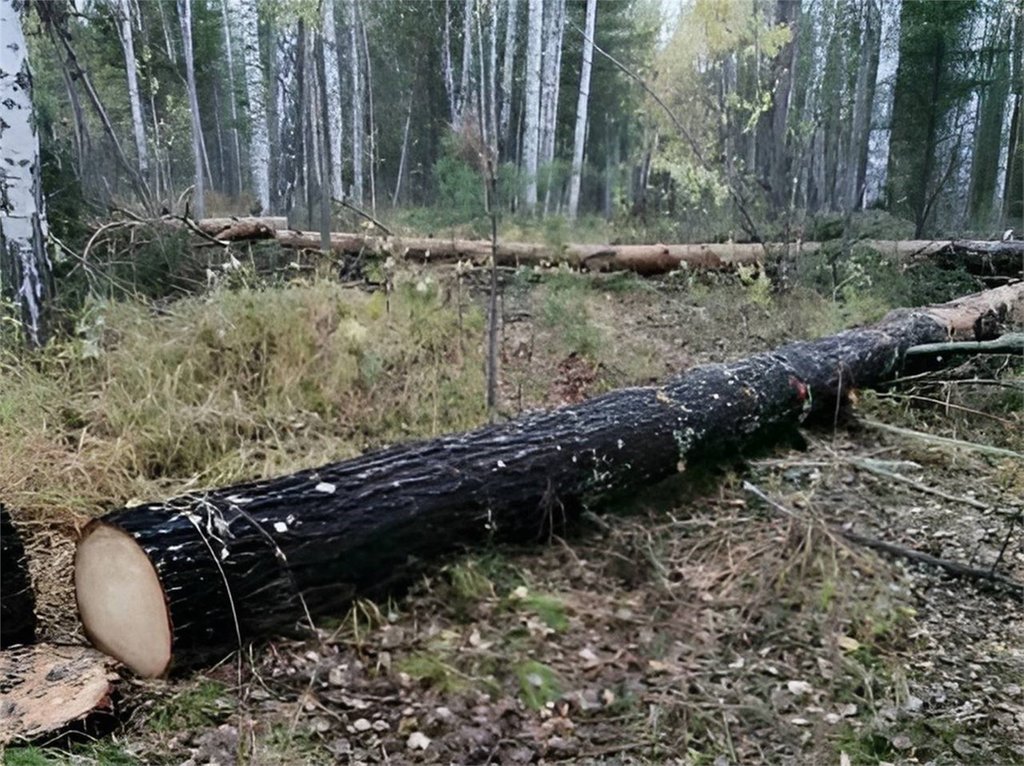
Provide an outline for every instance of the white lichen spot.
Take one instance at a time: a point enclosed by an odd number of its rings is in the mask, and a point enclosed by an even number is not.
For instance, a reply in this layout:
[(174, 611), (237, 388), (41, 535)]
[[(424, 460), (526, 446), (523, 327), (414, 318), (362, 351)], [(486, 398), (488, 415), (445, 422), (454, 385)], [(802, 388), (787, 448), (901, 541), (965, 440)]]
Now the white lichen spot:
[(226, 547), (222, 547), (220, 553), (220, 560), (223, 561), (227, 559), (229, 555), (229, 551)]
[(285, 533), (288, 529), (288, 524), (283, 521), (278, 521), (274, 523), (274, 527), (275, 531), (279, 533)]
[(316, 485), (315, 490), (322, 493), (333, 494), (336, 490), (336, 485), (326, 482), (321, 482)]
[(677, 471), (681, 473), (686, 470), (686, 462), (683, 460), (679, 460), (677, 463)]
[(617, 448), (621, 450), (624, 446), (624, 442), (621, 438), (617, 440)]
[(716, 393), (713, 393), (711, 396), (712, 399), (717, 400), (720, 398), (720, 395)]
[(507, 465), (503, 461), (499, 459), (496, 463), (497, 468), (505, 468), (506, 466)]
[(253, 502), (252, 498), (248, 498), (238, 495), (232, 495), (227, 498), (229, 502), (237, 505), (249, 503)]

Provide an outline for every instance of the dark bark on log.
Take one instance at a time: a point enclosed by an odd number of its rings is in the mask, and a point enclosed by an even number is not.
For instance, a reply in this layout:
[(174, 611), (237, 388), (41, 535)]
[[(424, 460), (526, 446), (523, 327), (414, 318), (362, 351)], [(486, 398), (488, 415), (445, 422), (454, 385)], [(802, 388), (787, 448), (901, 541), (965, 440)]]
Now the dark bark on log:
[[(696, 368), (660, 386), (623, 389), (571, 406), (456, 435), (394, 447), (289, 476), (180, 497), (111, 514), (87, 527), (76, 558), (76, 579), (90, 535), (127, 533), (145, 553), (167, 601), (173, 646), (166, 656), (179, 664), (231, 649), (237, 643), (293, 630), (303, 619), (303, 598), (313, 614), (339, 613), (356, 593), (379, 594), (406, 580), (419, 563), (460, 546), (488, 541), (541, 540), (589, 505), (616, 493), (634, 491), (685, 470), (687, 464), (726, 455), (780, 430), (788, 430), (816, 412), (830, 414), (851, 389), (876, 385), (899, 375), (907, 348), (950, 339), (976, 339), (976, 329), (995, 326), (978, 318), (987, 315), (1000, 323), (1024, 321), (1024, 283), (976, 294), (942, 306), (892, 312), (879, 324), (812, 341), (798, 342), (735, 362)], [(163, 660), (146, 671), (157, 675), (166, 669)], [(90, 637), (96, 629), (85, 620)]]
[(20, 535), (14, 526), (6, 509), (0, 504), (0, 649), (14, 645), (32, 643), (35, 639), (36, 620), (34, 594), (31, 587), (24, 550)]

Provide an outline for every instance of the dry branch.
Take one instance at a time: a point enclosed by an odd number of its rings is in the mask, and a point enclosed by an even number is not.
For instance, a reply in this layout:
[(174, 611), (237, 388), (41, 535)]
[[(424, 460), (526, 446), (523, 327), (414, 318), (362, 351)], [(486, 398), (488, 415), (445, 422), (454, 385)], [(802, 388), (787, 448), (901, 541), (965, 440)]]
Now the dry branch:
[(87, 527), (75, 558), (76, 593), (85, 630), (96, 645), (145, 675), (163, 675), (171, 665), (226, 652), (241, 643), (292, 630), (304, 619), (305, 607), (317, 614), (339, 613), (355, 593), (379, 594), (408, 579), (419, 563), (460, 546), (488, 541), (542, 539), (588, 506), (615, 493), (634, 491), (685, 469), (690, 462), (714, 459), (794, 426), (817, 411), (829, 416), (851, 388), (874, 386), (898, 376), (907, 348), (950, 338), (974, 338), (982, 316), (994, 316), (1005, 322), (1024, 322), (1024, 283), (982, 292), (939, 306), (893, 312), (876, 325), (812, 341), (797, 342), (735, 362), (695, 368), (661, 385), (615, 391), (582, 403), (461, 434), (398, 446), (288, 476), (189, 495), (113, 513)]

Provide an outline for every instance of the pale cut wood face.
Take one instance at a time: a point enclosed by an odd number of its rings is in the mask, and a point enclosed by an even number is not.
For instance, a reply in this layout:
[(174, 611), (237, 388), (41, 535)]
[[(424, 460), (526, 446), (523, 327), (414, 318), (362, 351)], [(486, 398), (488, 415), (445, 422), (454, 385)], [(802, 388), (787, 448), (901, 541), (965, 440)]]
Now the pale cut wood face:
[(75, 589), (81, 619), (87, 635), (96, 648), (119, 660), (142, 677), (156, 677), (164, 674), (170, 664), (172, 635), (164, 594), (157, 575), (148, 557), (131, 536), (111, 526), (97, 525), (87, 532), (76, 553), (75, 574)]

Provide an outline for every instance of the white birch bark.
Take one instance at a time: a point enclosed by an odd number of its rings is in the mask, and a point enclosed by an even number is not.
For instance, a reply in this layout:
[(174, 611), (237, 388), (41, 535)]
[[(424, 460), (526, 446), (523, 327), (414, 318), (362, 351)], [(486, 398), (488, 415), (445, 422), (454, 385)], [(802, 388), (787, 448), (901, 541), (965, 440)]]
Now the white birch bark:
[(535, 212), (537, 201), (537, 183), (540, 119), (541, 61), (542, 54), (543, 0), (529, 0), (528, 9), (528, 34), (525, 79), (525, 101), (522, 146), (522, 157), (525, 180), (525, 195), (524, 204), (527, 212), (531, 214)]
[(231, 135), (234, 160), (234, 173), (238, 194), (242, 191), (241, 161), (240, 142), (238, 128), (237, 93), (235, 75), (231, 22), (228, 4), (228, 0), (222, 0), (221, 5), (227, 74), (229, 105), (229, 111), (231, 119)]
[(256, 0), (240, 0), (238, 5), (242, 35), (243, 53), (250, 131), (250, 161), (253, 187), (262, 213), (270, 212), (269, 172), (270, 156), (269, 133), (266, 104), (266, 90), (260, 53), (258, 31), (258, 14)]
[(882, 21), (880, 55), (876, 78), (869, 137), (868, 164), (865, 197), (865, 206), (869, 206), (882, 197), (887, 181), (889, 147), (896, 74), (898, 68), (901, 21), (902, 0), (879, 3)]
[(454, 79), (451, 46), (451, 5), (450, 0), (445, 0), (445, 18), (443, 34), (443, 52), (444, 84), (449, 107), (449, 114), (452, 125), (456, 124), (458, 112), (456, 102), (456, 95), (454, 87)]
[(142, 177), (148, 179), (149, 173), (148, 152), (145, 125), (138, 85), (137, 68), (134, 46), (134, 37), (132, 27), (131, 8), (128, 0), (112, 0), (112, 6), (118, 25), (118, 30), (125, 60), (127, 84), (134, 138), (136, 146), (139, 171)]
[(593, 42), (595, 33), (597, 4), (596, 0), (587, 0), (581, 76), (578, 99), (569, 198), (569, 218), (574, 221), (578, 214), (582, 170), (587, 131), (587, 116), (593, 53)]
[(493, 161), (497, 161), (498, 134), (497, 121), (498, 114), (497, 103), (497, 34), (500, 0), (490, 0), (488, 8), (490, 16), (489, 20), (488, 61), (488, 74), (487, 89), (489, 93), (488, 111), (489, 132), (489, 146)]
[[(506, 0), (507, 10), (502, 71), (501, 101), (498, 132), (500, 140), (508, 147), (512, 146), (510, 131), (512, 104), (514, 61), (516, 42), (518, 0)], [(506, 149), (508, 155), (512, 153), (510, 149)]]
[(473, 89), (471, 80), (473, 67), (473, 21), (475, 6), (474, 0), (464, 0), (462, 68), (457, 103), (457, 118), (456, 127), (460, 127), (467, 109), (472, 102)]
[(50, 295), (50, 262), (45, 249), (46, 221), (40, 182), (39, 144), (33, 117), (31, 95), (31, 76), (20, 14), (21, 3), (14, 0), (0, 0), (0, 29), (4, 30), (4, 41), (0, 48), (0, 294), (12, 297), (19, 309), (28, 342), (36, 347), (46, 341), (45, 309)]
[(343, 121), (340, 73), (338, 53), (338, 39), (334, 0), (322, 0), (324, 73), (326, 94), (327, 120), (327, 136), (329, 148), (331, 196), (338, 200), (343, 199), (342, 170), (343, 165), (342, 148)]
[(191, 124), (194, 164), (194, 187), (192, 216), (197, 219), (205, 216), (205, 188), (203, 138), (196, 84), (192, 42), (191, 19), (191, 0), (178, 0), (179, 19), (181, 24), (183, 56), (185, 61), (187, 89), (191, 114)]
[(560, 81), (563, 16), (565, 5), (564, 0), (552, 0), (547, 12), (543, 60), (540, 129), (540, 161), (545, 164), (551, 163), (554, 158), (555, 132), (557, 121), (558, 94)]
[(352, 140), (353, 182), (352, 197), (356, 204), (362, 205), (364, 197), (364, 178), (363, 169), (364, 147), (364, 114), (363, 110), (364, 94), (364, 87), (359, 40), (359, 24), (357, 0), (349, 0), (350, 51), (352, 88)]

